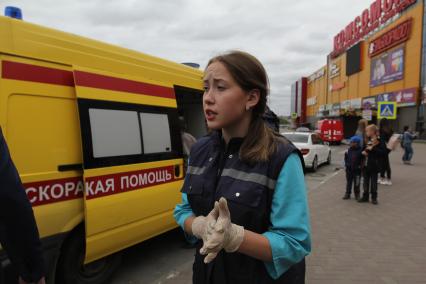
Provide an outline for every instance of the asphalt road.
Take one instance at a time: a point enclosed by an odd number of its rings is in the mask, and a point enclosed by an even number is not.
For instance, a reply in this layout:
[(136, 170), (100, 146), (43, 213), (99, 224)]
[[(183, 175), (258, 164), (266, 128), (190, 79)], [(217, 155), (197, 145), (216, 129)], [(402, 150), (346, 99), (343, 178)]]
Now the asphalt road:
[[(155, 284), (178, 283), (190, 283), (192, 266), (194, 251), (186, 247), (182, 233), (180, 229), (177, 229), (125, 250), (123, 254), (123, 260), (121, 265), (111, 280), (110, 284)], [(324, 165), (318, 168), (316, 172), (308, 172), (306, 175), (306, 181), (308, 190), (316, 190), (319, 186), (338, 173), (339, 169), (342, 169), (343, 154), (347, 146), (343, 145), (339, 146), (332, 146), (332, 163), (329, 165)]]

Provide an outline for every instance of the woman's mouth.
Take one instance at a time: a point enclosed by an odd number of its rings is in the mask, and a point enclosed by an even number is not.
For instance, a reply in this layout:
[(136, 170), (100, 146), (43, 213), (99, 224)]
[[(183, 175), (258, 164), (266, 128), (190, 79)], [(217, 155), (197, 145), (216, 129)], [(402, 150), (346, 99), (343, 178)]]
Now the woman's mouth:
[(217, 114), (217, 113), (210, 110), (206, 110), (205, 112), (205, 116), (208, 121), (211, 121), (215, 119)]

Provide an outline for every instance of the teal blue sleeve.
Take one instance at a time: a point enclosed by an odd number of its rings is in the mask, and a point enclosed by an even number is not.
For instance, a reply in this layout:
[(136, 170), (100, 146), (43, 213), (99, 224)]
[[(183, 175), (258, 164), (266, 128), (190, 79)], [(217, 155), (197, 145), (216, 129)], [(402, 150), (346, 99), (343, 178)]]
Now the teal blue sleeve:
[(301, 162), (297, 154), (291, 154), (286, 161), (279, 175), (275, 189), (272, 204), (270, 219), (271, 225), (267, 232), (263, 234), (269, 241), (272, 252), (272, 262), (265, 262), (266, 269), (272, 278), (277, 279), (293, 265), (299, 262), (311, 252), (311, 239), (309, 213), (304, 175)]
[(196, 237), (191, 235), (187, 234), (184, 229), (184, 223), (187, 218), (193, 216), (194, 214), (192, 210), (188, 201), (187, 195), (186, 193), (182, 193), (182, 203), (177, 205), (176, 206), (174, 212), (174, 217), (176, 221), (177, 222), (184, 232), (185, 237), (188, 243), (193, 244), (194, 244), (198, 241)]
[(182, 193), (182, 203), (177, 205), (176, 206), (174, 210), (174, 217), (176, 221), (183, 230), (184, 228), (184, 223), (187, 218), (194, 215), (194, 214), (188, 201), (186, 193)]

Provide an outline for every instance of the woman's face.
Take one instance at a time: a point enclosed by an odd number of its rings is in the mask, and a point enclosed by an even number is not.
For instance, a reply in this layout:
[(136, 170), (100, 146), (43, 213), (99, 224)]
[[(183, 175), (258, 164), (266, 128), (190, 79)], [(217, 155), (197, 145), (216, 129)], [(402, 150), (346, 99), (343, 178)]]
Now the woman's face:
[(367, 128), (366, 131), (367, 138), (368, 137), (370, 138), (375, 136), (375, 134), (376, 134), (374, 129), (372, 128)]
[(207, 67), (204, 78), (204, 85), (203, 106), (206, 119), (209, 128), (214, 129), (218, 129), (225, 128), (238, 123), (246, 114), (246, 108), (251, 106), (249, 96), (237, 83), (233, 78), (223, 63), (219, 62), (214, 62)]

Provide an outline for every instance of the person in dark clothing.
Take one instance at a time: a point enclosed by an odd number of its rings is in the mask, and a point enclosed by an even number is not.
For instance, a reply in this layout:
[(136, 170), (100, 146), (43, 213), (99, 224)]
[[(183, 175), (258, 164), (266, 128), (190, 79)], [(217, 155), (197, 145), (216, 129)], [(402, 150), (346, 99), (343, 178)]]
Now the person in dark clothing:
[[(385, 185), (392, 185), (391, 178), (391, 170), (389, 157), (391, 150), (387, 149), (386, 147), (386, 151), (381, 160), (380, 173), (380, 177), (378, 181), (378, 183)], [(389, 141), (393, 134), (393, 132), (388, 119), (384, 118), (380, 120), (379, 135), (380, 139), (387, 145)]]
[(372, 204), (378, 205), (377, 197), (378, 197), (377, 189), (377, 185), (380, 162), (382, 158), (386, 153), (386, 147), (384, 143), (377, 135), (377, 129), (376, 125), (372, 124), (366, 128), (366, 134), (369, 140), (365, 149), (362, 153), (366, 159), (366, 165), (364, 171), (364, 175), (363, 194), (362, 198), (357, 201), (362, 202), (369, 202), (369, 196), (371, 191)]
[(404, 126), (404, 131), (401, 143), (403, 147), (404, 151), (404, 154), (402, 158), (404, 164), (412, 165), (411, 161), (413, 154), (413, 148), (412, 146), (413, 140), (417, 138), (417, 137), (416, 133), (412, 133), (410, 127), (408, 126)]
[(12, 161), (10, 155), (7, 145), (0, 127), (0, 242), (11, 262), (20, 276), (19, 283), (37, 283), (41, 284), (45, 283), (44, 276), (44, 262), (42, 254), (42, 248), (36, 223), (31, 205), (28, 199), (15, 166)]
[(244, 52), (234, 51), (213, 58), (208, 62), (203, 79), (204, 86), (203, 107), (208, 126), (213, 131), (210, 135), (199, 139), (191, 150), (188, 169), (182, 189), (182, 203), (176, 206), (174, 214), (177, 223), (190, 235), (197, 240), (193, 269), (193, 284), (251, 284), (258, 283), (267, 284), (278, 283), (305, 284), (305, 258), (311, 250), (310, 226), (303, 167), (303, 157), (298, 149), (289, 141), (266, 125), (263, 119), (268, 93), (268, 81), (266, 71), (260, 62), (253, 56)]
[(279, 132), (279, 128), (280, 122), (278, 117), (267, 105), (266, 108), (264, 115), (263, 113), (263, 119), (268, 126), (276, 132)]
[(345, 160), (346, 178), (347, 182), (346, 187), (346, 192), (343, 198), (345, 200), (350, 199), (351, 194), (352, 190), (352, 184), (354, 188), (355, 199), (358, 200), (360, 196), (360, 185), (361, 173), (363, 162), (362, 148), (360, 147), (361, 139), (359, 136), (353, 136), (350, 140), (350, 147), (345, 154)]

